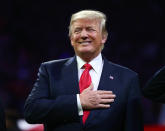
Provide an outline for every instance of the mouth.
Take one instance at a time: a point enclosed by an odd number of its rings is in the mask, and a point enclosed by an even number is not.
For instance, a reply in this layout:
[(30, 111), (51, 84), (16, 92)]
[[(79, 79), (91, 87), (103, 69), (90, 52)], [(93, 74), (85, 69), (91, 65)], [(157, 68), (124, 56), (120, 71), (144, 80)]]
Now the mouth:
[(78, 44), (86, 45), (91, 44), (92, 41), (82, 41), (77, 43), (80, 43)]

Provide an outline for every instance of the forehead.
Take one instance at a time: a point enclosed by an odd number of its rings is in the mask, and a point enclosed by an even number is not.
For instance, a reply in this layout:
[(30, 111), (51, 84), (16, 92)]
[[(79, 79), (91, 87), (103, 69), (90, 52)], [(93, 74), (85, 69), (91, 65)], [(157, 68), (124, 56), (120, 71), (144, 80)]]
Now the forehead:
[(75, 20), (72, 24), (73, 27), (79, 27), (81, 26), (86, 27), (90, 27), (88, 26), (93, 27), (99, 27), (100, 23), (101, 22), (97, 19), (79, 19)]

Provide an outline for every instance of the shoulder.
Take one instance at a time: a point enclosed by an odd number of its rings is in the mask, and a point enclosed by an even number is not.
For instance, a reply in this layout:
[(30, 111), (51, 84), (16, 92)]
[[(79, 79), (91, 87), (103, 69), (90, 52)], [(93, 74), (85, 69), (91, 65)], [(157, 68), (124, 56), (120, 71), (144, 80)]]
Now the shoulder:
[(126, 76), (124, 75), (129, 76), (138, 76), (138, 74), (136, 72), (129, 68), (118, 64), (112, 62), (106, 59), (105, 60), (105, 64), (107, 64), (109, 69), (113, 72), (115, 72), (121, 75), (123, 75)]
[(60, 59), (48, 61), (41, 63), (41, 66), (51, 67), (54, 66), (52, 67), (57, 66), (61, 66), (68, 63), (68, 62), (73, 61), (74, 57), (69, 57), (71, 58), (61, 59)]
[(157, 76), (163, 76), (164, 78), (165, 74), (165, 66), (162, 67), (162, 68), (157, 71), (154, 75), (154, 77)]
[(138, 74), (136, 72), (129, 68), (118, 64), (114, 63), (111, 62), (112, 65), (117, 69), (123, 72), (125, 72), (133, 74)]
[(48, 72), (60, 72), (63, 68), (64, 67), (65, 67), (71, 63), (73, 63), (74, 60), (75, 62), (75, 57), (69, 57), (71, 58), (61, 59), (48, 61), (41, 63), (39, 70), (41, 72), (45, 71)]

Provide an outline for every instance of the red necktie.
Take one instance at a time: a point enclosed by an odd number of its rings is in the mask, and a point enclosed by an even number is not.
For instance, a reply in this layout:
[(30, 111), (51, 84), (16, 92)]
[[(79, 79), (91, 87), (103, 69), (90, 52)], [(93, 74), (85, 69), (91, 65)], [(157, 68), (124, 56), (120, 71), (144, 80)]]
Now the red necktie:
[[(86, 64), (82, 67), (85, 68), (85, 69), (82, 74), (80, 78), (79, 83), (80, 93), (85, 89), (89, 87), (91, 84), (91, 77), (89, 73), (90, 69), (92, 69), (92, 66), (91, 65), (87, 63), (88, 64)], [(90, 112), (86, 110), (84, 111), (83, 112), (83, 119), (82, 117), (83, 121), (83, 125), (84, 124)]]

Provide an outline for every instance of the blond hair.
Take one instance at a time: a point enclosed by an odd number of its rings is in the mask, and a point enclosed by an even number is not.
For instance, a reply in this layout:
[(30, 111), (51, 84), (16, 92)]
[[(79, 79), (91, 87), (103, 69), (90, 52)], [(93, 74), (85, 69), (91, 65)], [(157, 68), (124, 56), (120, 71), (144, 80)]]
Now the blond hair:
[(107, 38), (108, 34), (108, 33), (106, 29), (106, 15), (103, 13), (99, 11), (91, 10), (83, 10), (81, 11), (80, 11), (76, 13), (74, 13), (71, 17), (71, 19), (69, 27), (69, 36), (71, 36), (72, 32), (72, 26), (73, 22), (79, 19), (91, 19), (91, 20), (95, 19), (100, 21), (100, 23), (101, 27), (100, 25), (102, 32), (102, 34), (106, 36)]

